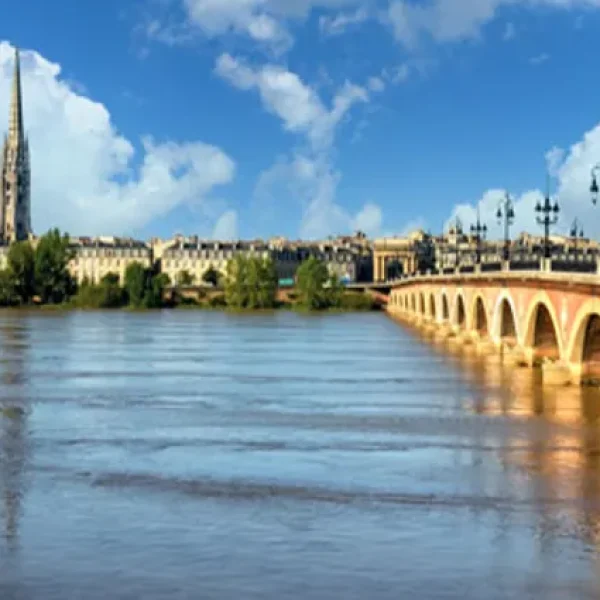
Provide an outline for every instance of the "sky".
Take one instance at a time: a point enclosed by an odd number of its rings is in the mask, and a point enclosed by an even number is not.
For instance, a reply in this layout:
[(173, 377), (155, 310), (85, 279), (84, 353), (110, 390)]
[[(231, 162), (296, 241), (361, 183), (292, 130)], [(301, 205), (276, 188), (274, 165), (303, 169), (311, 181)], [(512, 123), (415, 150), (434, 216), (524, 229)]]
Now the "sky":
[(466, 228), (475, 222), (477, 208), (494, 238), (501, 232), (494, 213), (507, 192), (515, 202), (514, 232), (541, 232), (533, 208), (548, 186), (562, 208), (556, 232), (567, 232), (578, 218), (587, 237), (600, 237), (600, 208), (590, 204), (590, 169), (600, 161), (600, 72), (597, 58), (600, 0), (126, 0), (96, 2), (29, 0), (4, 11), (0, 31), (0, 130), (6, 131), (15, 46), (21, 48), (25, 122), (30, 141), (32, 169), (32, 221), (37, 234), (55, 226), (74, 235), (130, 235), (141, 238), (180, 234), (229, 239), (282, 236), (314, 239), (361, 230), (372, 236), (401, 235), (419, 227), (437, 234), (458, 214)]

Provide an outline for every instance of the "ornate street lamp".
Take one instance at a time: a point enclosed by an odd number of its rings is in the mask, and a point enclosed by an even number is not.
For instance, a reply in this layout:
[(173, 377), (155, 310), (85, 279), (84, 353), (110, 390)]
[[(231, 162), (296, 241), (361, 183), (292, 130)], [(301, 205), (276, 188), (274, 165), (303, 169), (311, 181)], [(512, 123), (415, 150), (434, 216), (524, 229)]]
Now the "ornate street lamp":
[(597, 174), (600, 169), (600, 164), (596, 164), (591, 171), (592, 182), (590, 188), (592, 202), (595, 206), (598, 200), (599, 188), (597, 178)]
[(550, 258), (550, 227), (557, 223), (560, 209), (557, 201), (555, 201), (553, 205), (549, 196), (549, 191), (547, 193), (543, 203), (537, 202), (535, 209), (537, 222), (544, 227), (544, 258)]
[(471, 233), (475, 235), (476, 243), (476, 263), (479, 264), (481, 263), (481, 244), (487, 233), (487, 226), (481, 223), (480, 219), (479, 206), (477, 209), (477, 220), (475, 225), (471, 225), (470, 229)]
[(504, 223), (504, 239), (503, 260), (508, 261), (510, 257), (510, 227), (514, 222), (515, 217), (514, 208), (514, 204), (507, 191), (504, 199), (500, 201), (496, 215), (499, 223)]
[(455, 237), (455, 267), (459, 267), (460, 257), (460, 237), (463, 233), (463, 226), (461, 221), (457, 215), (454, 223)]
[(578, 239), (583, 240), (584, 238), (584, 231), (576, 217), (572, 224), (570, 232), (570, 236), (573, 240), (573, 243), (575, 252), (575, 256), (577, 259), (578, 251)]

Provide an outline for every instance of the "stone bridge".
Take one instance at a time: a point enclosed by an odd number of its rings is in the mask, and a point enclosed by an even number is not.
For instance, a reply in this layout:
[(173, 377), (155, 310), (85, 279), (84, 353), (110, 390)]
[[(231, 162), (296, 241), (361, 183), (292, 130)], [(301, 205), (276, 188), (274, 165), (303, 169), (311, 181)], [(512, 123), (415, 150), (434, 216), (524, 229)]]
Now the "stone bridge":
[(580, 383), (600, 380), (600, 277), (596, 274), (540, 272), (507, 272), (485, 274), (481, 273), (442, 275), (423, 275), (396, 281), (392, 285), (386, 310), (395, 318), (410, 323), (454, 344), (470, 346), (479, 354), (521, 366), (538, 366), (542, 368), (544, 382), (550, 384)]

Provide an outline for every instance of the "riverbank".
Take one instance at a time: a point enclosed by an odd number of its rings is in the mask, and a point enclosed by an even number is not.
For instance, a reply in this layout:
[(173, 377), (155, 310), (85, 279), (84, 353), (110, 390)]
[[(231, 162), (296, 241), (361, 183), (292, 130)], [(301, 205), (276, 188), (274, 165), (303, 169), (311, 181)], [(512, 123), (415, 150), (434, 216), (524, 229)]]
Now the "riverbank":
[(261, 314), (280, 311), (289, 311), (314, 314), (336, 314), (356, 312), (368, 312), (379, 311), (380, 307), (372, 297), (362, 293), (354, 292), (347, 292), (341, 295), (338, 305), (315, 309), (307, 308), (297, 301), (293, 295), (288, 294), (278, 297), (273, 307), (262, 308), (237, 307), (228, 305), (223, 292), (214, 290), (208, 293), (202, 298), (192, 298), (166, 299), (163, 305), (151, 308), (137, 307), (125, 305), (106, 307), (80, 305), (73, 300), (58, 304), (32, 304), (4, 307), (0, 310), (13, 312), (36, 311), (58, 312), (63, 311), (119, 311), (142, 312), (161, 310), (192, 310), (226, 312), (249, 314)]

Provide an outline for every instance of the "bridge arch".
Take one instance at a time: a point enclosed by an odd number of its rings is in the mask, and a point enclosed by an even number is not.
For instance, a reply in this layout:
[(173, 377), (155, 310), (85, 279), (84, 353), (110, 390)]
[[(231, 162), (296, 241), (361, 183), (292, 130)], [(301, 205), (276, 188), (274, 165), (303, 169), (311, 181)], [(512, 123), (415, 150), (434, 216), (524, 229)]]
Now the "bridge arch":
[(425, 316), (426, 312), (425, 301), (425, 297), (423, 292), (422, 291), (419, 295), (419, 313), (423, 316)]
[(473, 306), (471, 311), (472, 319), (472, 326), (473, 330), (483, 337), (489, 335), (488, 315), (483, 297), (481, 295), (477, 295), (474, 300)]
[(498, 298), (495, 304), (492, 321), (492, 337), (497, 342), (504, 343), (512, 346), (518, 344), (520, 337), (520, 328), (515, 304), (513, 298), (508, 292), (504, 292)]
[(461, 329), (466, 329), (466, 319), (467, 315), (466, 310), (464, 297), (462, 293), (457, 293), (455, 300), (454, 319), (454, 323)]
[(414, 292), (411, 296), (411, 310), (414, 314), (416, 311), (416, 299), (415, 294)]
[(437, 320), (437, 313), (436, 308), (435, 297), (433, 293), (431, 293), (429, 297), (429, 314), (430, 318), (434, 321)]
[(531, 302), (524, 322), (525, 326), (525, 334), (523, 340), (523, 344), (525, 348), (533, 348), (535, 358), (545, 358), (556, 360), (562, 356), (562, 341), (560, 333), (561, 329), (552, 304), (546, 293), (543, 292), (536, 295)]
[(575, 316), (571, 330), (571, 335), (567, 349), (567, 360), (572, 364), (579, 366), (582, 377), (600, 378), (600, 299), (590, 299), (583, 304)]
[(448, 322), (450, 319), (450, 315), (449, 304), (447, 295), (444, 291), (441, 296), (442, 300), (442, 318), (444, 322)]

